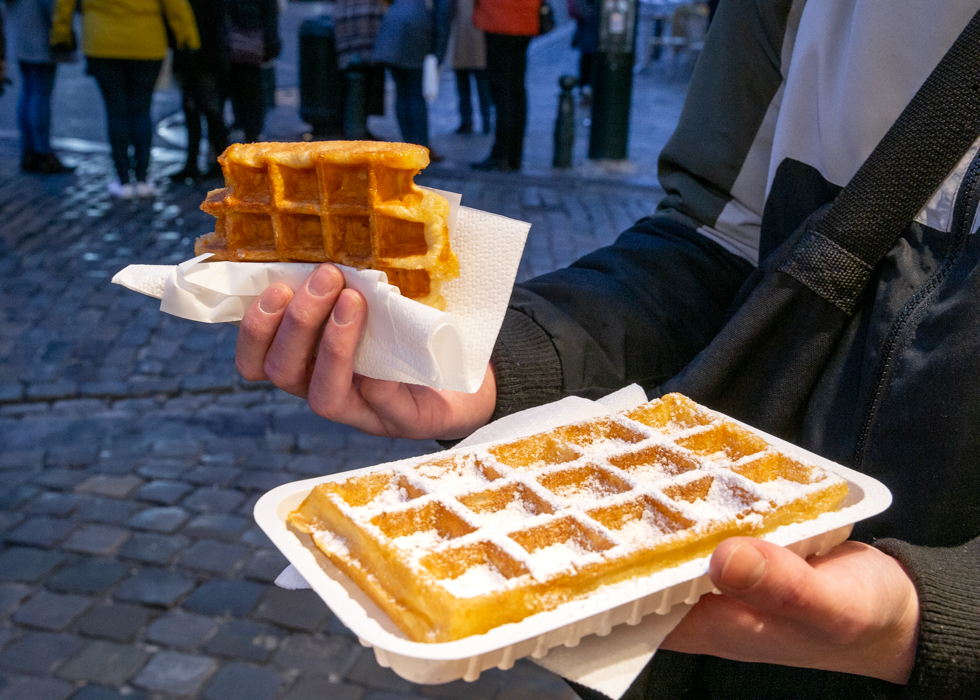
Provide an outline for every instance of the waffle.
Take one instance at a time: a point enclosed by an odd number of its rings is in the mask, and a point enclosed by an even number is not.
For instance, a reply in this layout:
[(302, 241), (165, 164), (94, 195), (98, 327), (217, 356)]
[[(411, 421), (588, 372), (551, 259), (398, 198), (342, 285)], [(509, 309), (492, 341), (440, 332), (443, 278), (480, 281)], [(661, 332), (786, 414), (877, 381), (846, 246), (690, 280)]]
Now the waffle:
[(197, 238), (194, 254), (214, 253), (214, 260), (249, 262), (334, 262), (361, 269), (370, 268), (386, 272), (389, 283), (399, 288), (402, 295), (443, 310), (445, 306), (440, 284), (459, 276), (458, 261), (448, 242), (449, 205), (443, 196), (418, 188), (412, 178), (429, 163), (428, 150), (411, 144), (353, 141), (306, 143), (232, 144), (219, 158), (226, 186), (210, 192), (200, 208), (216, 217), (215, 232)]
[(754, 433), (680, 395), (671, 394), (630, 411), (570, 425), (522, 439), (404, 463), (317, 485), (288, 519), (297, 531), (311, 535), (315, 546), (354, 581), (416, 642), (445, 642), (477, 634), (593, 593), (601, 586), (648, 574), (710, 553), (725, 538), (737, 535), (760, 535), (785, 524), (807, 520), (838, 507), (848, 492), (846, 482), (836, 475), (783, 454)]

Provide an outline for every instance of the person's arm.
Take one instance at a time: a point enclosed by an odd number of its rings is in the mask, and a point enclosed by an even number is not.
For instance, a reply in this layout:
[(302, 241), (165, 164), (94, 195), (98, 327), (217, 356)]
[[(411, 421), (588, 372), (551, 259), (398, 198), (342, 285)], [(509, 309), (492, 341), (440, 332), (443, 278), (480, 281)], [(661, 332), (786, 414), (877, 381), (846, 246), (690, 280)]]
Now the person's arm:
[(165, 19), (173, 33), (178, 49), (198, 50), (200, 46), (200, 39), (196, 21), (191, 7), (188, 0), (163, 0)]

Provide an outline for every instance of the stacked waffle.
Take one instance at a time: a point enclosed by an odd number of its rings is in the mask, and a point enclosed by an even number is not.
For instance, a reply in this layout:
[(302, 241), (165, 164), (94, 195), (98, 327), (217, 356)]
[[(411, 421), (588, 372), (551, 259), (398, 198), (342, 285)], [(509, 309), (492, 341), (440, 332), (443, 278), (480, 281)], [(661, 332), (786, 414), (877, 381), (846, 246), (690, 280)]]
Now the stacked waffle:
[(291, 261), (302, 262), (335, 262), (360, 269), (371, 268), (386, 272), (389, 283), (398, 287), (403, 295), (439, 309), (446, 308), (440, 284), (459, 276), (458, 261), (450, 248), (448, 234), (449, 205), (443, 197), (416, 187), (412, 178), (429, 163), (428, 149), (410, 144), (341, 141), (310, 143), (265, 143), (232, 145), (219, 158), (227, 186), (210, 192), (201, 208), (217, 218), (214, 232), (196, 240), (195, 254), (214, 253), (214, 260), (253, 262)]
[(626, 412), (574, 424), (518, 440), (414, 462), (317, 485), (288, 521), (311, 538), (325, 555), (360, 586), (414, 641), (443, 642), (478, 634), (596, 591), (600, 586), (647, 574), (705, 555), (727, 536), (763, 534), (787, 523), (804, 521), (838, 507), (848, 492), (845, 480), (816, 466), (801, 463), (776, 450), (761, 437), (679, 395), (673, 394)]

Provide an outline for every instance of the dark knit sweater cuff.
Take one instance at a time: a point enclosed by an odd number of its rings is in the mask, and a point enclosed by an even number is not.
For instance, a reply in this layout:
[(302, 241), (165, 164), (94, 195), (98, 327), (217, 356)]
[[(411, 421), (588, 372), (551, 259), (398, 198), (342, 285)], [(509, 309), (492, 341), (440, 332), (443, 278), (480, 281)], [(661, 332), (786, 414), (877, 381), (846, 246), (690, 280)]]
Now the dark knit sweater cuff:
[(555, 401), (561, 398), (562, 378), (561, 364), (557, 352), (549, 335), (527, 315), (514, 309), (508, 309), (491, 357), (497, 388), (496, 407), (491, 421), (531, 407)]
[(920, 623), (915, 664), (907, 689), (911, 697), (980, 697), (980, 538), (956, 548), (933, 548), (916, 546), (894, 539), (875, 541), (876, 548), (899, 560), (908, 572), (918, 593), (920, 609)]

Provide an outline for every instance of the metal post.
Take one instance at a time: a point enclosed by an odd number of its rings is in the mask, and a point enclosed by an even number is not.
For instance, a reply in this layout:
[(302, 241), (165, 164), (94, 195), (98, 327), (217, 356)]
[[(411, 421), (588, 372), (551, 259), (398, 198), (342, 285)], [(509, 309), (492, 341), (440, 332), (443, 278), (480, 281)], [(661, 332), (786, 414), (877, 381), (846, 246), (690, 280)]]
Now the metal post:
[(344, 138), (348, 140), (364, 140), (367, 136), (367, 104), (366, 75), (360, 64), (352, 61), (346, 70), (347, 90), (345, 109), (344, 130)]
[(590, 136), (589, 159), (626, 159), (628, 148), (629, 117), (633, 74), (635, 30), (637, 9), (636, 0), (601, 0), (599, 44), (595, 60), (591, 131)]
[(554, 142), (553, 167), (565, 169), (572, 167), (573, 155), (573, 149), (575, 138), (575, 110), (574, 97), (572, 91), (578, 81), (574, 76), (564, 75), (558, 80), (561, 91), (558, 104), (558, 113), (556, 119), (554, 131)]

